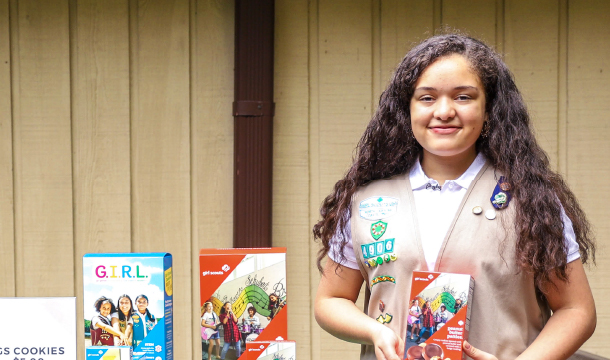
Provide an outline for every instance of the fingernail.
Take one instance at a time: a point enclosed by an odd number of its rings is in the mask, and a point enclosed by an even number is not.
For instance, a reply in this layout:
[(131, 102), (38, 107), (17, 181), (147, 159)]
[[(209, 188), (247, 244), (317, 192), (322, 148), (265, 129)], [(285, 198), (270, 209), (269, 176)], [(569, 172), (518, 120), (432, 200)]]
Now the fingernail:
[(464, 347), (466, 350), (470, 350), (471, 346), (466, 340), (464, 343)]

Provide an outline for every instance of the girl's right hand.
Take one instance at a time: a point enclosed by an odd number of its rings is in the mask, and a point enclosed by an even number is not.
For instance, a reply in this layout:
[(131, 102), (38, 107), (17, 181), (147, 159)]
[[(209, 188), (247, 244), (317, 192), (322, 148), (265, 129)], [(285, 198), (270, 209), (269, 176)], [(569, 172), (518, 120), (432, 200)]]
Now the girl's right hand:
[(404, 353), (404, 342), (394, 331), (387, 327), (383, 326), (381, 331), (376, 331), (372, 338), (375, 349), (375, 353), (377, 360), (402, 360)]

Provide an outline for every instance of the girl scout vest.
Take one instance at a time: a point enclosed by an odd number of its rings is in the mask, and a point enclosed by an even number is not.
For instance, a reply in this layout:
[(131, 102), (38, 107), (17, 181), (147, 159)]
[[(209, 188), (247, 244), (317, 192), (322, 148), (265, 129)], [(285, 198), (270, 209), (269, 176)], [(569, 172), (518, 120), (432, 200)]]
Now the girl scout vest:
[[(497, 211), (495, 220), (489, 220), (483, 215), (475, 215), (472, 210), (475, 206), (481, 206), (484, 210), (493, 209), (490, 198), (501, 174), (494, 174), (494, 169), (487, 163), (474, 179), (462, 201), (443, 241), (434, 269), (428, 269), (421, 244), (414, 200), (408, 173), (385, 180), (375, 181), (360, 188), (354, 196), (351, 209), (352, 241), (359, 268), (366, 282), (365, 313), (392, 328), (403, 341), (406, 336), (412, 274), (415, 270), (470, 274), (475, 280), (468, 340), (474, 346), (495, 355), (499, 360), (513, 359), (523, 352), (539, 333), (550, 315), (549, 307), (534, 285), (533, 275), (521, 269), (515, 262), (516, 237), (514, 230), (514, 206)], [(361, 359), (375, 359), (373, 345), (362, 346)]]
[(133, 324), (133, 343), (134, 347), (138, 346), (145, 337), (153, 328), (155, 324), (155, 317), (147, 311), (147, 314), (142, 314), (137, 311), (132, 314)]
[[(99, 327), (96, 329), (90, 328), (91, 337), (91, 341), (93, 346), (101, 346), (99, 345), (108, 346), (113, 346), (114, 342), (113, 335)], [(106, 325), (111, 326), (110, 322), (103, 316), (97, 315), (98, 320)]]

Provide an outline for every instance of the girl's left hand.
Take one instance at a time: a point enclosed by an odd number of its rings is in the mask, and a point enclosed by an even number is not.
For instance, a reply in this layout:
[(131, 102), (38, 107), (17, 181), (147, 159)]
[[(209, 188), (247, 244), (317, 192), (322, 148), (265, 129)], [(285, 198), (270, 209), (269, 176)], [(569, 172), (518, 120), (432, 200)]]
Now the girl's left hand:
[(478, 349), (474, 347), (466, 341), (464, 341), (463, 344), (463, 348), (465, 353), (474, 360), (498, 360), (496, 357), (488, 353)]

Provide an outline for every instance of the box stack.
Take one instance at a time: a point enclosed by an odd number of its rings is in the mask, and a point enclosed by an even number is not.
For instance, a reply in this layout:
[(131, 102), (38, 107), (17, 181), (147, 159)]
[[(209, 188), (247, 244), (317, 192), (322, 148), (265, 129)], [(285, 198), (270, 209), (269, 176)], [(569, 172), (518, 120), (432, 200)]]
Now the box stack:
[[(257, 248), (255, 249), (204, 249), (200, 251), (200, 279), (201, 321), (204, 321), (204, 304), (210, 302), (213, 307), (213, 314), (206, 315), (206, 319), (223, 319), (226, 313), (227, 304), (230, 304), (231, 313), (237, 320), (239, 345), (229, 342), (232, 348), (228, 350), (225, 359), (246, 359), (247, 353), (238, 354), (238, 350), (245, 350), (245, 344), (255, 340), (260, 341), (285, 340), (287, 336), (286, 260), (286, 248)], [(217, 328), (220, 345), (223, 348), (228, 325), (222, 325)], [(202, 338), (206, 343), (214, 331), (202, 326)], [(228, 332), (227, 339), (236, 340), (235, 331)], [(208, 349), (204, 345), (204, 359)], [(207, 330), (211, 334), (204, 334)]]

